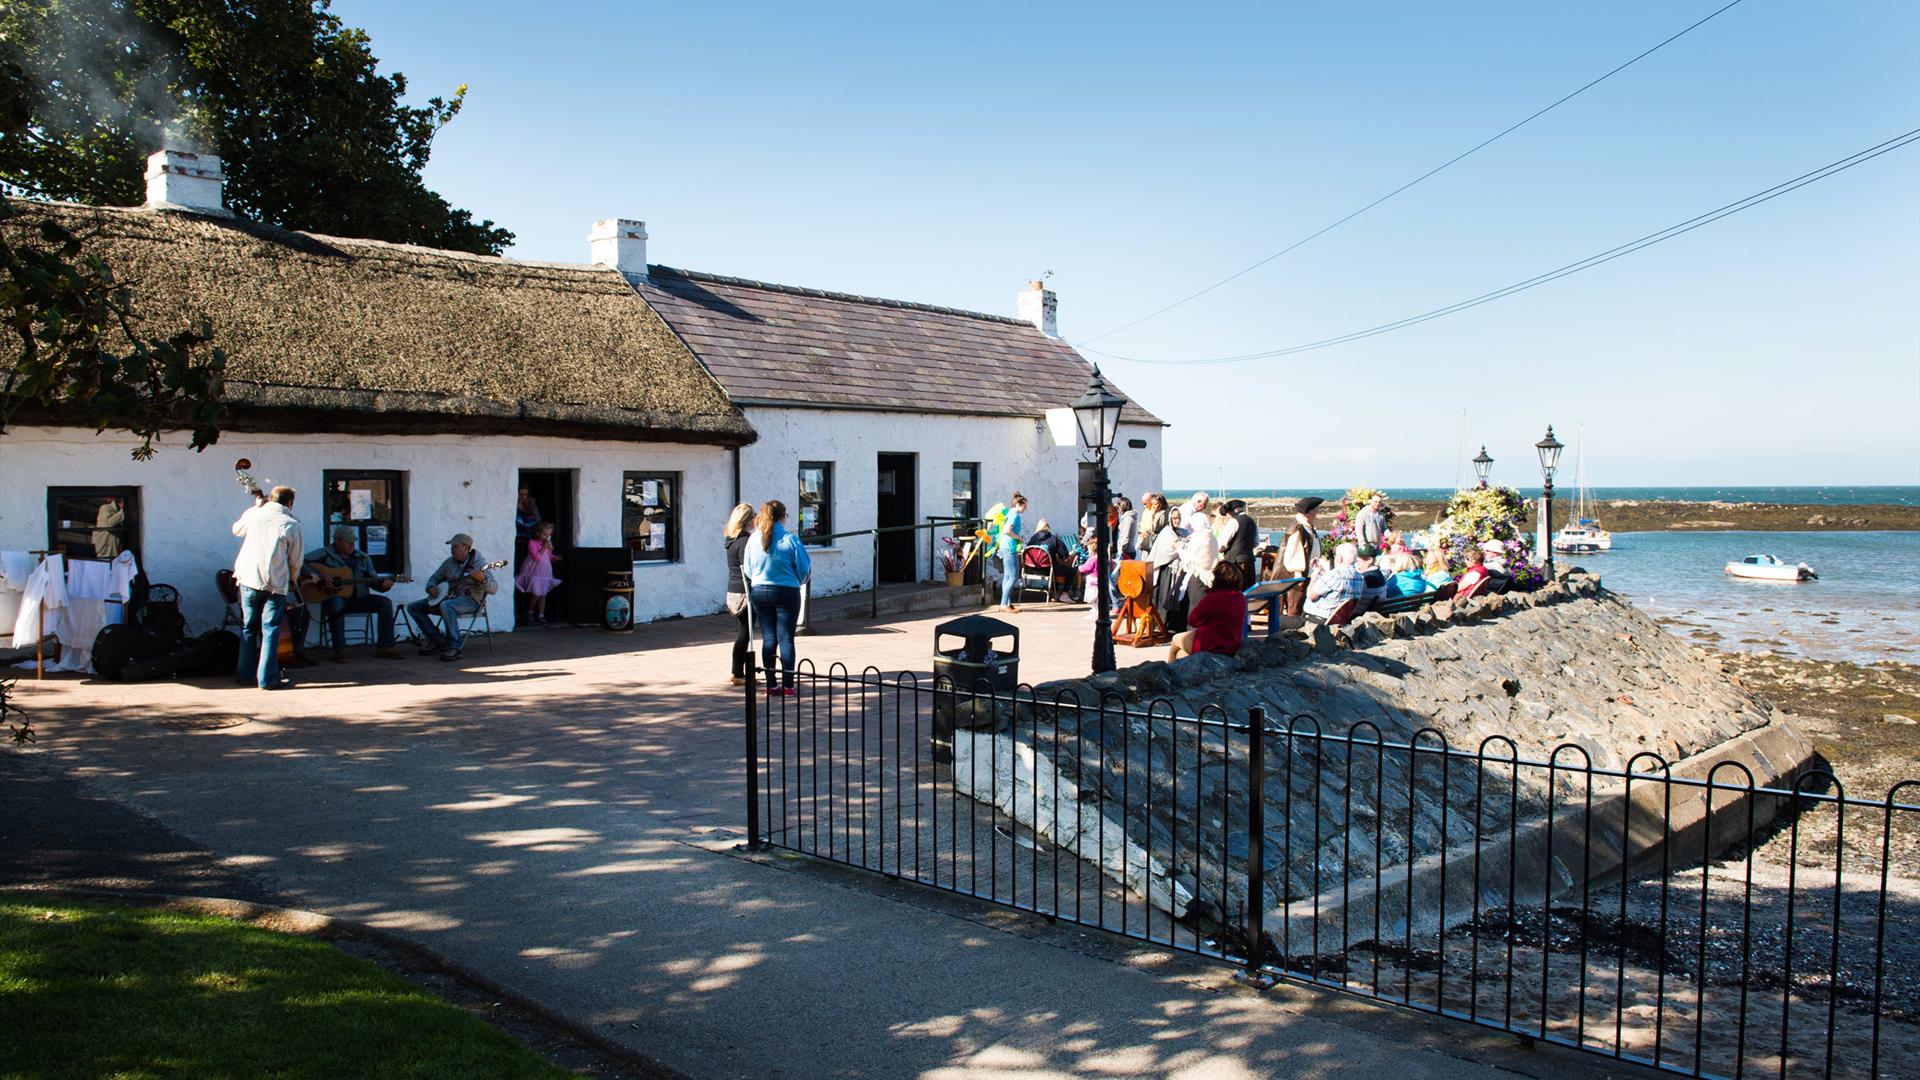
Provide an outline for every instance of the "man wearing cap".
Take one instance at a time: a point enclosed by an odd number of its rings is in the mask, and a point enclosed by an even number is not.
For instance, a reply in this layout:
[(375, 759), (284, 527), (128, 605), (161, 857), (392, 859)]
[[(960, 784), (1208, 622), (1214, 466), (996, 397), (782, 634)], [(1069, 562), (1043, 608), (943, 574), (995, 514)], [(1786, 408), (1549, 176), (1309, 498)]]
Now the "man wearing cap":
[[(407, 610), (426, 640), (420, 652), (425, 655), (437, 652), (443, 661), (452, 661), (460, 658), (463, 632), (462, 619), (479, 611), (483, 600), (476, 598), (497, 593), (498, 584), (473, 547), (473, 537), (459, 532), (449, 539), (450, 555), (425, 582), (426, 598), (408, 605)], [(437, 605), (442, 627), (434, 627), (435, 599), (443, 585), (449, 592), (448, 597)]]
[[(1323, 502), (1321, 498), (1309, 496), (1296, 500), (1294, 505), (1295, 517), (1286, 534), (1277, 568), (1277, 578), (1309, 578), (1318, 555), (1319, 537), (1314, 515)], [(1289, 589), (1283, 598), (1284, 614), (1300, 616), (1306, 597), (1306, 587), (1301, 585)]]
[(377, 573), (370, 556), (357, 550), (358, 528), (341, 524), (334, 529), (331, 545), (305, 554), (306, 567), (324, 566), (348, 571), (355, 584), (340, 594), (328, 596), (321, 604), (321, 617), (327, 621), (335, 663), (345, 663), (345, 615), (372, 613), (376, 620), (376, 655), (390, 660), (403, 657), (394, 644), (394, 606), (386, 596), (370, 594), (369, 587), (380, 594), (389, 591), (396, 580), (391, 576), (382, 576)]
[(1374, 546), (1362, 544), (1356, 551), (1355, 571), (1359, 574), (1363, 585), (1360, 595), (1360, 612), (1370, 610), (1386, 597), (1387, 577), (1377, 564), (1379, 552)]

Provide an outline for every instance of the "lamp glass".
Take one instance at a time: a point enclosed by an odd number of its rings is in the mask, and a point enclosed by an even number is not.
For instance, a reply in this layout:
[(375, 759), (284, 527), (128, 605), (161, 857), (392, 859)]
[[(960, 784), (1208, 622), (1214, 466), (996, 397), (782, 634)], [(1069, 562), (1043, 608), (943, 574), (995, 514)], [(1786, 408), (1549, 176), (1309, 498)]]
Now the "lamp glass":
[(1125, 400), (1108, 390), (1096, 366), (1087, 391), (1072, 406), (1083, 447), (1090, 450), (1109, 450), (1117, 433), (1118, 419)]
[(1551, 426), (1548, 427), (1546, 437), (1536, 444), (1543, 475), (1550, 483), (1564, 445), (1555, 438)]
[(1494, 460), (1487, 453), (1484, 444), (1479, 453), (1472, 461), (1478, 480), (1484, 484), (1490, 475), (1490, 470)]

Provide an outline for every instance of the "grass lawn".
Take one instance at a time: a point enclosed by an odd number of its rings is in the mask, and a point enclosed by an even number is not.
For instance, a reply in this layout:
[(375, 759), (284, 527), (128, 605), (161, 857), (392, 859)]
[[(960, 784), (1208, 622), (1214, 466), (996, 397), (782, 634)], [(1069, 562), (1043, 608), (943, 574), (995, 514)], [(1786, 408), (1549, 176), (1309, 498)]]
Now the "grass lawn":
[(285, 935), (214, 917), (144, 908), (60, 901), (44, 904), (0, 901), (0, 1078), (293, 1078), (554, 1078), (571, 1077), (485, 1022), (371, 963), (349, 956), (321, 940)]

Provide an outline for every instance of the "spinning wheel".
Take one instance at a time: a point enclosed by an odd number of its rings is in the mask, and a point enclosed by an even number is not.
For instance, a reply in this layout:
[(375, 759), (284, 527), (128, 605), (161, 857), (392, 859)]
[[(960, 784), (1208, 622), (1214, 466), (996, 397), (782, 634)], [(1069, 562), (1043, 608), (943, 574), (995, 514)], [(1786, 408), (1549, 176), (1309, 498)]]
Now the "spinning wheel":
[(1110, 625), (1115, 644), (1143, 647), (1165, 643), (1171, 639), (1151, 605), (1148, 562), (1130, 559), (1119, 563), (1115, 581), (1122, 602)]

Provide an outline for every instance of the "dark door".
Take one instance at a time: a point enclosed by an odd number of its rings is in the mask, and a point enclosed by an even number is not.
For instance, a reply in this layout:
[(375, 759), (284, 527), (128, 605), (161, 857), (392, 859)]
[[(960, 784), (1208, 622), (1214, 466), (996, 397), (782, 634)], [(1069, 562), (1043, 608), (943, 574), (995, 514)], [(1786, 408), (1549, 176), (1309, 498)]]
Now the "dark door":
[[(571, 610), (568, 605), (574, 574), (570, 573), (567, 556), (574, 550), (575, 530), (575, 504), (574, 473), (570, 470), (520, 470), (518, 483), (532, 496), (541, 521), (554, 523), (553, 540), (556, 557), (552, 573), (560, 582), (549, 595), (546, 608), (548, 620), (559, 621)], [(526, 541), (517, 539), (513, 566), (516, 576), (526, 555)], [(525, 599), (516, 593), (516, 613), (524, 616)], [(588, 589), (597, 589), (597, 585), (589, 584)]]
[[(878, 471), (876, 524), (882, 528), (915, 525), (916, 499), (916, 454), (878, 454)], [(903, 529), (893, 532), (882, 533), (879, 539), (878, 568), (881, 582), (913, 582), (918, 580), (917, 531)]]
[(1077, 493), (1078, 515), (1074, 527), (1080, 529), (1080, 520), (1093, 510), (1095, 503), (1097, 473), (1094, 464), (1081, 461), (1078, 465), (1078, 488)]

